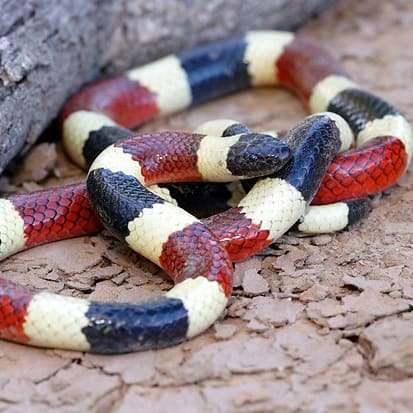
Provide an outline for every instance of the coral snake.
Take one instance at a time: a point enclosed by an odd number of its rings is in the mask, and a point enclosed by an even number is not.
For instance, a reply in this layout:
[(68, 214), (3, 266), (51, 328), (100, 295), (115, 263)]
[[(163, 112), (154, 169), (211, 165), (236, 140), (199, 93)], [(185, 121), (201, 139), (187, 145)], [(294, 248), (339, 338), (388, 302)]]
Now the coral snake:
[[(62, 109), (59, 119), (67, 152), (82, 167), (90, 166), (86, 182), (0, 199), (0, 260), (31, 246), (59, 239), (97, 232), (103, 224), (138, 252), (163, 268), (176, 284), (171, 290), (154, 300), (135, 303), (102, 303), (31, 290), (4, 278), (0, 278), (0, 337), (29, 345), (103, 353), (117, 353), (165, 347), (181, 342), (206, 330), (223, 313), (232, 289), (232, 262), (248, 257), (266, 247), (295, 224), (304, 232), (339, 231), (368, 213), (366, 196), (392, 186), (406, 170), (412, 154), (412, 131), (406, 119), (390, 104), (357, 86), (330, 53), (316, 42), (300, 38), (289, 32), (273, 31), (255, 31), (239, 37), (204, 45), (177, 55), (171, 55), (120, 75), (88, 85), (69, 100)], [(255, 133), (233, 120), (202, 125), (195, 133), (163, 132), (134, 135), (130, 130), (160, 115), (168, 115), (219, 96), (252, 86), (277, 85), (287, 86), (296, 92), (314, 115), (308, 117), (287, 133), (284, 143), (267, 133)], [(189, 203), (190, 184), (174, 184), (186, 181), (227, 181), (266, 175), (247, 183), (248, 192), (236, 205), (226, 211), (201, 220), (176, 205)], [(340, 145), (348, 145), (348, 127), (341, 117), (345, 119), (356, 139), (356, 146), (337, 155)], [(212, 192), (219, 188), (207, 183)]]

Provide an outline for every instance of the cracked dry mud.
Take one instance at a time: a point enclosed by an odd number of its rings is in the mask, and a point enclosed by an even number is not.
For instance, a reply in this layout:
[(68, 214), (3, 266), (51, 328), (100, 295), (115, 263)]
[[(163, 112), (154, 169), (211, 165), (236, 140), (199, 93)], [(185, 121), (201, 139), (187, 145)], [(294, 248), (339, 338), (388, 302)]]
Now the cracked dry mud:
[[(164, 350), (107, 357), (64, 351), (36, 349), (0, 341), (0, 412), (164, 412), (172, 409), (182, 412), (351, 412), (374, 413), (413, 411), (413, 178), (410, 171), (395, 188), (385, 192), (368, 219), (350, 232), (307, 237), (289, 233), (258, 256), (236, 266), (235, 289), (225, 317), (206, 333), (184, 344)], [(378, 2), (341, 1), (336, 8), (309, 22), (299, 32), (318, 39), (334, 50), (357, 82), (391, 101), (413, 121), (413, 3), (408, 1)], [(155, 265), (139, 257), (107, 234), (59, 242), (23, 252), (1, 264), (2, 275), (29, 286), (63, 294), (110, 301), (127, 301), (154, 296), (171, 287), (169, 281)], [(303, 107), (292, 94), (284, 90), (263, 89), (240, 93), (147, 126), (146, 130), (172, 129), (189, 130), (205, 120), (223, 116), (238, 119), (259, 130), (288, 128), (305, 115)], [(1, 179), (2, 189), (24, 191), (71, 181), (82, 177), (82, 173), (64, 159), (60, 148), (44, 144), (31, 155), (32, 159), (13, 180)], [(32, 169), (32, 164), (45, 166)]]

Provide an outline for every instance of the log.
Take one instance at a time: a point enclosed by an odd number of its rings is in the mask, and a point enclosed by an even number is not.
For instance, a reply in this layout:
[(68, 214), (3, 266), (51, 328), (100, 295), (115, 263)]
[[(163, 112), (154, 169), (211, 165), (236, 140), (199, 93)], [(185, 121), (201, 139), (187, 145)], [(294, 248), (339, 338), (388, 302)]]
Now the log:
[(25, 153), (55, 116), (67, 97), (86, 83), (102, 76), (119, 72), (135, 65), (147, 62), (166, 54), (177, 52), (201, 43), (240, 33), (250, 29), (264, 29), (269, 28), (292, 29), (308, 18), (332, 4), (336, 0), (231, 0), (178, 0), (174, 1), (162, 0), (151, 1), (145, 0), (0, 0), (0, 174), (11, 158)]

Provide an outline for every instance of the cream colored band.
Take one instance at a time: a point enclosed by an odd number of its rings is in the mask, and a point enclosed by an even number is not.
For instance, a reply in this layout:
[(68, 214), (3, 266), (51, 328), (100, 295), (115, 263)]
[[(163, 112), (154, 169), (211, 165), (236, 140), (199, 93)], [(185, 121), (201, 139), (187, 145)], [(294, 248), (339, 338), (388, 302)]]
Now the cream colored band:
[(188, 339), (204, 331), (216, 321), (218, 317), (222, 314), (226, 306), (228, 300), (217, 281), (209, 281), (203, 277), (198, 277), (193, 279), (187, 279), (178, 284), (165, 295), (170, 298), (177, 298), (182, 300), (185, 308), (188, 312), (188, 320), (189, 322), (187, 335)]
[(380, 119), (376, 119), (367, 123), (364, 129), (358, 135), (357, 143), (359, 146), (376, 137), (390, 135), (399, 138), (405, 146), (408, 157), (408, 162), (411, 161), (413, 149), (413, 135), (411, 126), (405, 118), (401, 115), (387, 115)]
[(330, 75), (319, 82), (314, 86), (309, 102), (309, 105), (311, 113), (324, 112), (327, 110), (330, 103), (333, 98), (339, 93), (348, 88), (358, 88), (358, 86), (346, 77), (334, 75)]
[(200, 221), (185, 211), (169, 203), (157, 203), (149, 207), (142, 210), (141, 214), (128, 224), (129, 234), (126, 238), (126, 241), (130, 247), (156, 264), (160, 265), (160, 257), (163, 249), (163, 245), (172, 233), (183, 230), (187, 226)]
[(231, 135), (233, 136), (223, 137), (205, 136), (201, 141), (200, 146), (197, 152), (197, 159), (198, 157), (197, 165), (198, 171), (202, 174), (204, 181), (219, 182), (229, 182), (244, 178), (243, 175), (235, 176), (227, 169), (227, 155), (230, 148), (238, 142), (240, 135)]
[(138, 161), (133, 160), (131, 155), (124, 152), (122, 148), (111, 145), (99, 154), (90, 167), (89, 173), (94, 170), (102, 168), (103, 169), (107, 169), (114, 173), (118, 172), (122, 172), (127, 175), (131, 175), (135, 177), (145, 186), (144, 178), (141, 172), (141, 167)]
[(320, 233), (329, 233), (342, 230), (348, 225), (348, 216), (349, 210), (347, 204), (343, 202), (333, 204), (316, 206), (310, 206), (298, 227), (299, 231), (307, 233), (311, 233), (315, 234)]
[(174, 55), (170, 55), (156, 61), (134, 69), (130, 70), (126, 74), (131, 80), (136, 81), (141, 85), (148, 88), (152, 92), (156, 94), (156, 102), (161, 114), (165, 115), (177, 112), (190, 106), (192, 99), (191, 90), (185, 70), (181, 66), (179, 59)]
[(238, 205), (243, 208), (242, 212), (255, 223), (259, 225), (261, 230), (268, 230), (269, 234), (268, 239), (274, 240), (285, 233), (294, 223), (304, 215), (306, 203), (301, 193), (295, 187), (283, 180), (278, 178), (267, 178), (259, 181)]
[(0, 261), (15, 253), (24, 249), (26, 240), (24, 230), (24, 221), (16, 210), (13, 204), (8, 199), (0, 199)]
[(247, 47), (245, 53), (245, 61), (248, 65), (248, 72), (253, 86), (273, 85), (278, 82), (277, 75), (276, 62), (283, 52), (285, 47), (294, 39), (294, 34), (290, 32), (278, 31), (251, 31), (246, 34)]
[(83, 148), (85, 143), (89, 136), (90, 132), (98, 130), (104, 126), (118, 126), (113, 120), (106, 116), (92, 111), (81, 110), (74, 112), (64, 121), (63, 128), (63, 143), (68, 154), (73, 161), (82, 168), (86, 168), (86, 162), (83, 156)]
[(69, 343), (71, 350), (84, 351), (89, 351), (90, 345), (81, 330), (89, 324), (89, 319), (85, 316), (89, 307), (87, 300), (44, 292), (34, 295), (29, 305), (24, 325), (24, 331), (26, 335), (30, 337), (30, 344), (36, 346), (58, 348), (67, 348)]

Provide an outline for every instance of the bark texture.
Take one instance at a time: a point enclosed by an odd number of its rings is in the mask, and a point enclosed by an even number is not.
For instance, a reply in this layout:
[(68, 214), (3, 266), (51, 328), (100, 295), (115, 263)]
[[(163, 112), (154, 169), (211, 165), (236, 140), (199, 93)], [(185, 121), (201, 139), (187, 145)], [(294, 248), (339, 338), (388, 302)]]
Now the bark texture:
[(106, 74), (118, 72), (134, 65), (145, 63), (167, 53), (176, 52), (200, 43), (239, 33), (249, 29), (263, 29), (267, 28), (292, 29), (309, 17), (332, 4), (335, 0), (207, 0), (153, 0), (60, 0), (56, 1), (40, 0), (0, 0), (0, 174), (8, 162), (17, 154), (25, 152), (55, 116), (67, 97), (83, 84)]

